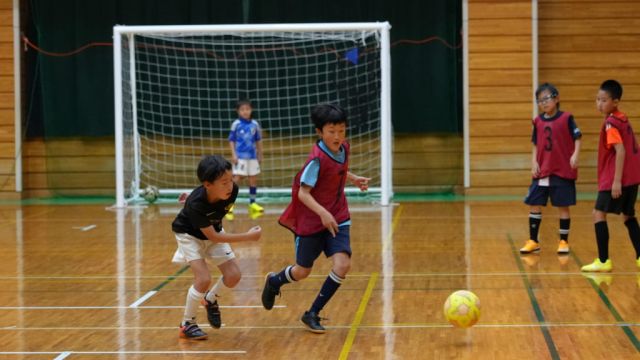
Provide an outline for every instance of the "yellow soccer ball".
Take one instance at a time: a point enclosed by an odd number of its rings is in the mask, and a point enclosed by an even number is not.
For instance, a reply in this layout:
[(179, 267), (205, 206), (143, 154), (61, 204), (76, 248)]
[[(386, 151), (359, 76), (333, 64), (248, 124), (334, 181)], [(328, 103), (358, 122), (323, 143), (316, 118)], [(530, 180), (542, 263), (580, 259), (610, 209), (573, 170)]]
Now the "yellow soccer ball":
[(451, 294), (447, 299), (444, 305), (444, 314), (447, 320), (453, 325), (460, 328), (467, 328), (472, 326), (480, 319), (480, 299), (473, 292), (466, 290), (459, 290)]

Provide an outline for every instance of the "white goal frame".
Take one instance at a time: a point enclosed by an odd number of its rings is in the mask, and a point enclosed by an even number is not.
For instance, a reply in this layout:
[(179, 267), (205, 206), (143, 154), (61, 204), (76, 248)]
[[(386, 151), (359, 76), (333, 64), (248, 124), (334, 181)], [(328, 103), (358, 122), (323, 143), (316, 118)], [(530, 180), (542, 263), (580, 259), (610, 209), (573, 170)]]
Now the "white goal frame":
[[(173, 33), (257, 32), (266, 31), (274, 32), (335, 31), (378, 31), (380, 35), (380, 64), (381, 70), (380, 117), (380, 155), (381, 161), (380, 188), (371, 188), (370, 191), (380, 193), (380, 205), (388, 206), (393, 196), (392, 172), (392, 136), (391, 113), (391, 77), (390, 38), (389, 31), (391, 27), (388, 22), (371, 22), (369, 23), (328, 23), (306, 24), (258, 24), (228, 25), (183, 25), (161, 26), (113, 26), (114, 68), (115, 134), (115, 157), (116, 207), (126, 207), (127, 203), (124, 180), (124, 125), (122, 62), (122, 47), (123, 35), (130, 35), (156, 33), (168, 34)], [(135, 49), (134, 36), (128, 36), (130, 63), (134, 63), (135, 55)], [(136, 127), (136, 120), (135, 81), (131, 81), (131, 91), (134, 101), (132, 101), (134, 122), (134, 132)], [(136, 136), (134, 136), (134, 160), (137, 166), (140, 160), (136, 147)], [(161, 190), (161, 194), (178, 193), (192, 189), (180, 189), (178, 190)], [(284, 189), (270, 189), (267, 191), (286, 194), (292, 190)], [(346, 188), (346, 192), (357, 192), (358, 188)], [(135, 79), (135, 70), (131, 69), (130, 78)]]

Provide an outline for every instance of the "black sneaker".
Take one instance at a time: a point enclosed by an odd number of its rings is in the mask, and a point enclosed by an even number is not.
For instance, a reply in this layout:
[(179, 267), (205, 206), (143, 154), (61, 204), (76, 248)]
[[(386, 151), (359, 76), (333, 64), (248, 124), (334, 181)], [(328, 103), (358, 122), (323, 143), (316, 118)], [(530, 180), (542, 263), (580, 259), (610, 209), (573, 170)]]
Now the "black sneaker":
[(310, 332), (321, 334), (325, 333), (325, 328), (319, 323), (323, 319), (318, 316), (315, 312), (306, 311), (302, 317), (301, 322), (306, 326), (307, 330), (312, 331)]
[(265, 284), (263, 290), (261, 299), (263, 306), (266, 310), (270, 310), (273, 308), (275, 301), (275, 297), (280, 294), (280, 289), (274, 287), (270, 285), (269, 281), (272, 276), (275, 276), (275, 273), (271, 272), (266, 275)]
[(180, 327), (179, 337), (184, 339), (203, 340), (209, 336), (205, 332), (200, 329), (196, 323), (186, 322)]
[(205, 308), (207, 313), (207, 317), (210, 324), (213, 328), (219, 329), (221, 326), (221, 315), (217, 301), (211, 302), (205, 298), (202, 299), (201, 303)]

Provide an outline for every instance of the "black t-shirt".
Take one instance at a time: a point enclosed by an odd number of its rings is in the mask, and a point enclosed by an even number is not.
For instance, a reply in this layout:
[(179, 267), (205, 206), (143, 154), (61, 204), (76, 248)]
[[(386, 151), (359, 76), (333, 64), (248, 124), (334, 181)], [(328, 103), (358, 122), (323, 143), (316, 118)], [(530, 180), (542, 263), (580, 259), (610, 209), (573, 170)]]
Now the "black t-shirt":
[(231, 196), (227, 199), (212, 203), (208, 203), (206, 190), (204, 186), (200, 186), (193, 190), (186, 200), (184, 207), (176, 217), (172, 224), (172, 230), (176, 233), (187, 233), (195, 237), (204, 240), (208, 240), (200, 229), (212, 225), (217, 233), (222, 230), (222, 220), (225, 215), (233, 205), (238, 194), (238, 186), (234, 184)]

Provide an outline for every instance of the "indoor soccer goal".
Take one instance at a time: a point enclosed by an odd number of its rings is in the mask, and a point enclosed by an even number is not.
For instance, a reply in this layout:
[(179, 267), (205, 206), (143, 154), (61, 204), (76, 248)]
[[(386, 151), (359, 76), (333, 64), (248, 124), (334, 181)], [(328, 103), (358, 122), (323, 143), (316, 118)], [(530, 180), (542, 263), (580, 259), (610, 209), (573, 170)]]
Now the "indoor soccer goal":
[[(392, 188), (389, 24), (385, 23), (356, 23), (174, 26), (114, 26), (114, 57), (116, 184), (117, 207), (139, 199), (141, 191), (149, 185), (158, 187), (162, 196), (191, 190), (199, 184), (196, 174), (197, 164), (203, 155), (218, 154), (230, 158), (229, 135), (231, 124), (237, 117), (235, 106), (239, 99), (249, 99), (253, 105), (253, 117), (261, 125), (264, 156), (259, 177), (259, 196), (270, 194), (289, 194), (294, 176), (302, 166), (317, 137), (309, 116), (312, 106), (323, 103), (339, 104), (348, 111), (347, 138), (351, 145), (350, 169), (353, 173), (371, 178), (369, 194), (383, 205), (387, 205), (392, 195)], [(347, 192), (358, 191), (347, 183)]]

